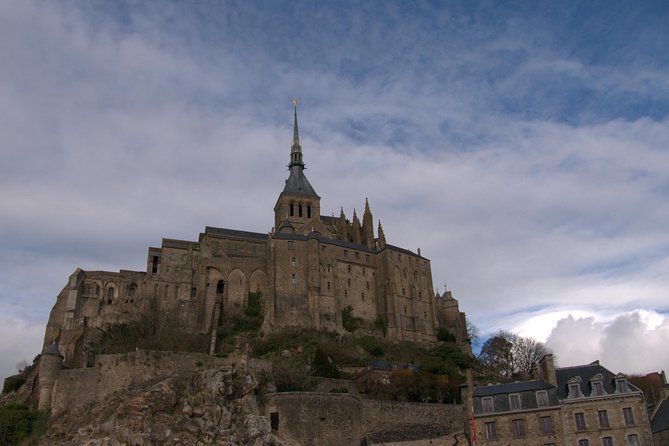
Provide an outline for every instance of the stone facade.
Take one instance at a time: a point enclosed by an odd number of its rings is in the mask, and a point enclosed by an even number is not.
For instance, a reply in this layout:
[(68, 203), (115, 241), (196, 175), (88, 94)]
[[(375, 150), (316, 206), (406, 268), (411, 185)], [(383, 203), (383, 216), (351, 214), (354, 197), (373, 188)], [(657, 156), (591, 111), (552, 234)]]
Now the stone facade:
[(643, 393), (627, 381), (623, 374), (616, 375), (599, 365), (597, 361), (588, 365), (554, 369), (552, 355), (548, 355), (539, 362), (537, 369), (540, 379), (506, 384), (489, 385), (475, 388), (470, 383), (464, 391), (463, 400), (467, 401), (468, 411), (474, 415), (475, 420), (477, 444), (534, 445), (560, 445), (575, 446), (652, 445), (653, 441)]
[(289, 176), (275, 206), (274, 227), (266, 233), (207, 227), (196, 241), (163, 239), (161, 247), (149, 247), (145, 271), (122, 270), (118, 272), (76, 270), (58, 297), (50, 315), (45, 334), (44, 347), (57, 341), (67, 367), (80, 367), (91, 361), (86, 355), (84, 346), (96, 338), (104, 327), (138, 318), (140, 314), (153, 310), (157, 301), (159, 311), (177, 311), (188, 331), (194, 334), (212, 334), (211, 354), (215, 351), (215, 331), (220, 318), (241, 312), (247, 304), (249, 293), (261, 293), (264, 320), (261, 331), (267, 333), (289, 327), (305, 327), (343, 332), (341, 312), (348, 309), (368, 327), (385, 326), (385, 336), (392, 340), (435, 344), (437, 325), (442, 318), (457, 340), (464, 344), (467, 340), (466, 322), (454, 299), (435, 299), (430, 261), (420, 254), (387, 243), (380, 221), (375, 234), (372, 211), (366, 200), (361, 222), (355, 211), (350, 221), (341, 209), (339, 217), (321, 215), (320, 198), (305, 176), (295, 111), (294, 134), (290, 157)]

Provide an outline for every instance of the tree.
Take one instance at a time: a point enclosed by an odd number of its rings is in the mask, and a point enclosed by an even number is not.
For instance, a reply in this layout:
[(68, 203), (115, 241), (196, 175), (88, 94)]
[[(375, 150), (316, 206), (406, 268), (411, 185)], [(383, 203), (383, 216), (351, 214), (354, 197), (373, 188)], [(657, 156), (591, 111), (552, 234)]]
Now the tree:
[(529, 374), (538, 360), (546, 354), (552, 353), (545, 345), (532, 338), (520, 336), (505, 330), (499, 330), (489, 339), (483, 345), (479, 359), (482, 363), (500, 375), (506, 378), (510, 378), (515, 374)]
[(467, 335), (471, 346), (474, 347), (478, 346), (480, 342), (480, 333), (479, 328), (468, 319), (466, 323), (467, 327)]
[(516, 373), (530, 373), (538, 360), (539, 360), (545, 355), (552, 352), (542, 343), (532, 338), (526, 337), (516, 336), (513, 345), (512, 352), (514, 359), (514, 368)]
[(479, 360), (486, 366), (502, 376), (508, 378), (512, 376), (513, 372), (513, 357), (512, 353), (513, 345), (511, 341), (506, 337), (506, 333), (500, 331), (490, 338), (484, 343), (479, 356)]

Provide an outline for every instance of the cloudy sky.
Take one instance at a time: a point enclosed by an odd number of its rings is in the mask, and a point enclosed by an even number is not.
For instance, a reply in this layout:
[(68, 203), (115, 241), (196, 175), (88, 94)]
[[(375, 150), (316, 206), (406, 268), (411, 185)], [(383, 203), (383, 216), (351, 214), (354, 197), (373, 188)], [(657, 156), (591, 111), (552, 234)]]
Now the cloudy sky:
[(375, 219), (381, 219), (389, 243), (416, 250), (432, 260), (434, 284), (442, 293), (446, 285), (484, 336), (503, 328), (547, 342), (564, 366), (599, 360), (613, 371), (648, 373), (669, 367), (669, 45), (669, 2), (545, 1), (348, 2), (254, 1), (140, 2), (7, 0), (0, 2), (0, 373), (3, 377), (39, 352), (49, 311), (69, 274), (78, 267), (90, 270), (144, 269), (147, 246), (159, 246), (162, 237), (195, 240), (206, 225), (266, 232), (272, 228), (274, 203), (283, 186), (292, 135), (292, 97), (300, 99), (300, 132), (308, 176), (320, 196), (323, 214), (361, 210), (368, 196)]

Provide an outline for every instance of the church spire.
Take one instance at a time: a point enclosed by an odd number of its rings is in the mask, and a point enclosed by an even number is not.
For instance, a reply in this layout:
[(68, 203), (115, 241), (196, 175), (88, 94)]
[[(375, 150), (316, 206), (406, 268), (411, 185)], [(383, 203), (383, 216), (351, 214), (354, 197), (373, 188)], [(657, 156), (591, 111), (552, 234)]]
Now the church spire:
[(294, 166), (298, 166), (304, 169), (304, 164), (302, 158), (302, 151), (301, 146), (299, 142), (299, 136), (297, 118), (297, 109), (298, 101), (293, 98), (292, 103), (294, 107), (294, 128), (293, 143), (291, 147), (290, 161), (289, 168), (291, 168)]

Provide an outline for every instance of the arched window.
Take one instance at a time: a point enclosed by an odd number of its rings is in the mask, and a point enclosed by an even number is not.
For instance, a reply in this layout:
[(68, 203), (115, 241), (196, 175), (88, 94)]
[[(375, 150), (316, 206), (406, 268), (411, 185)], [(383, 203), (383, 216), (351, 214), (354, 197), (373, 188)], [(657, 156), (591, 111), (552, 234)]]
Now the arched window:
[(298, 207), (298, 216), (301, 217), (303, 216), (302, 211), (302, 204), (299, 204)]
[(291, 217), (294, 216), (294, 204), (292, 203), (290, 203), (290, 215)]
[(196, 297), (197, 293), (197, 289), (196, 287), (192, 287), (191, 290), (191, 298), (192, 298)]
[(110, 304), (111, 304), (114, 296), (114, 288), (110, 286), (107, 291), (107, 303)]
[(224, 291), (224, 282), (223, 280), (219, 280), (217, 283), (216, 290), (216, 294), (219, 295), (223, 295)]
[(311, 218), (311, 208), (309, 204), (307, 207), (307, 217), (310, 218)]
[(137, 286), (135, 283), (133, 283), (129, 286), (128, 291), (128, 297), (130, 298), (134, 298), (136, 294)]

